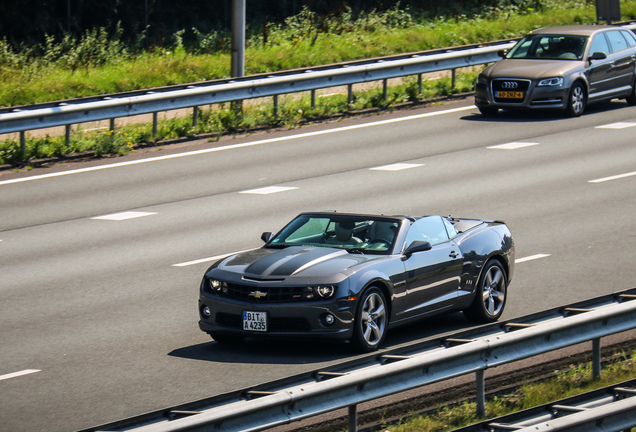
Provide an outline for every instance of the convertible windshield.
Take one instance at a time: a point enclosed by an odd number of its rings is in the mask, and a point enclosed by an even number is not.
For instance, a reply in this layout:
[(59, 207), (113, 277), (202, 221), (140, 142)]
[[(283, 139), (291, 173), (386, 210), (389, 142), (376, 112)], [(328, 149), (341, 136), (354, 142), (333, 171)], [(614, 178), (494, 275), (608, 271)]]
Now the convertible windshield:
[(289, 224), (277, 235), (269, 241), (267, 246), (273, 247), (296, 246), (314, 246), (340, 248), (353, 252), (385, 254), (392, 250), (399, 228), (400, 220), (396, 219), (343, 215), (333, 214), (335, 215), (300, 215)]
[(587, 36), (553, 35), (537, 34), (526, 36), (514, 46), (506, 56), (509, 59), (540, 59), (563, 60), (581, 60), (584, 54), (588, 38)]

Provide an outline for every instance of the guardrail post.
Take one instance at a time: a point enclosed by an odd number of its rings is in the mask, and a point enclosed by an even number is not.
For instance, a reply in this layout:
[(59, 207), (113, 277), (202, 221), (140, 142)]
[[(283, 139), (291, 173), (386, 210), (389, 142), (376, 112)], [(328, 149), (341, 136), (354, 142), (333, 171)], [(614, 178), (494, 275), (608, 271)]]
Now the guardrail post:
[(348, 408), (348, 415), (349, 425), (348, 432), (357, 432), (357, 405), (350, 405)]
[(422, 75), (420, 72), (418, 75), (418, 82), (419, 94), (421, 95), (423, 92), (423, 82)]
[(273, 98), (273, 113), (274, 117), (277, 117), (278, 115), (278, 95), (274, 95)]
[(25, 131), (20, 131), (20, 147), (21, 155), (21, 159), (23, 162), (26, 156), (26, 144)]
[(313, 89), (311, 91), (311, 108), (314, 109), (316, 108), (316, 91), (317, 90)]
[(69, 124), (67, 125), (65, 125), (65, 143), (67, 148), (70, 148), (71, 129), (71, 125)]
[(600, 338), (596, 338), (592, 340), (593, 362), (592, 360), (593, 377), (596, 379), (600, 379), (601, 375), (601, 351)]
[(389, 80), (385, 79), (383, 81), (383, 99), (385, 102), (388, 98), (388, 81)]
[(485, 384), (484, 371), (480, 369), (476, 371), (476, 397), (477, 413), (478, 417), (485, 418), (486, 414), (485, 405)]
[(193, 127), (195, 127), (198, 125), (199, 113), (199, 108), (200, 107), (197, 106), (193, 107)]
[(157, 135), (158, 133), (158, 114), (157, 112), (153, 112), (152, 114), (153, 118), (153, 124), (152, 133), (153, 137)]
[(348, 84), (348, 105), (352, 105), (353, 101), (353, 86), (352, 84)]
[(456, 86), (456, 69), (452, 69), (451, 72), (452, 81), (451, 84), (451, 89), (454, 90)]

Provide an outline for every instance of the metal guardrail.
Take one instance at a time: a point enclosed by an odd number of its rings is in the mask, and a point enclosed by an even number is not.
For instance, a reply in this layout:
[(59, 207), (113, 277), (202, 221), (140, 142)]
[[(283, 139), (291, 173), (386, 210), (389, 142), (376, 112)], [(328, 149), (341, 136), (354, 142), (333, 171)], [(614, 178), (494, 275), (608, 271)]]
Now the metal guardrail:
[(166, 432), (211, 430), (220, 431), (259, 431), (347, 407), (349, 411), (349, 432), (357, 430), (357, 404), (470, 373), (476, 373), (477, 409), (482, 416), (485, 412), (485, 391), (484, 370), (586, 341), (593, 341), (593, 373), (600, 377), (600, 337), (636, 328), (636, 288), (516, 319), (512, 322), (494, 323), (438, 340), (430, 341), (374, 355), (329, 369), (310, 373), (230, 394), (223, 395), (89, 429), (84, 432), (105, 431)]
[(339, 67), (306, 69), (267, 76), (261, 75), (214, 83), (200, 83), (187, 86), (142, 92), (125, 93), (120, 95), (111, 95), (101, 99), (85, 98), (79, 100), (11, 108), (0, 110), (0, 134), (19, 132), (30, 130), (131, 116), (249, 99), (267, 97), (326, 88), (394, 78), (479, 65), (500, 60), (497, 51), (512, 47), (513, 41), (494, 42), (489, 46), (460, 47), (446, 50), (412, 54), (407, 57), (390, 57), (373, 61), (363, 61), (348, 63)]
[(452, 432), (505, 432), (509, 431), (524, 432), (545, 432), (549, 431), (572, 432), (613, 432), (626, 431), (636, 426), (636, 379), (614, 385), (525, 410), (457, 429)]

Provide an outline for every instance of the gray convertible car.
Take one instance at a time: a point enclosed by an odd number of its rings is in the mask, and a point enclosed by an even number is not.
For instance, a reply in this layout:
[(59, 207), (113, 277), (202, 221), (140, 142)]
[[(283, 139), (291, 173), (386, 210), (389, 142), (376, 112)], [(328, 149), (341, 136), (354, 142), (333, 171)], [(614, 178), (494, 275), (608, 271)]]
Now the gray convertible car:
[(631, 105), (636, 105), (636, 38), (633, 32), (626, 28), (598, 25), (572, 25), (538, 29), (525, 36), (508, 51), (499, 51), (503, 59), (485, 68), (478, 77), (475, 88), (475, 104), (483, 115), (492, 116), (500, 109), (523, 109), (550, 108), (563, 110), (569, 116), (580, 116), (588, 103), (623, 98)]
[(275, 235), (263, 233), (265, 245), (257, 249), (232, 255), (218, 261), (207, 270), (201, 283), (199, 300), (200, 328), (218, 342), (237, 342), (249, 337), (337, 339), (350, 342), (363, 351), (374, 351), (383, 342), (388, 329), (440, 313), (462, 311), (470, 320), (481, 323), (493, 322), (501, 316), (506, 303), (508, 286), (514, 273), (514, 243), (509, 228), (501, 221), (432, 216), (416, 217), (354, 214), (331, 212), (301, 213)]

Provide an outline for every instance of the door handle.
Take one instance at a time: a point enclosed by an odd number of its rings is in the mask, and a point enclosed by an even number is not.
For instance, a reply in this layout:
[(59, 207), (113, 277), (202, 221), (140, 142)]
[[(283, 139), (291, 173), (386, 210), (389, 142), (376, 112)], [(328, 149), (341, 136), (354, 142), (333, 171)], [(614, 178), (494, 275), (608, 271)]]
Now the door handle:
[(454, 251), (451, 251), (449, 255), (452, 258), (456, 258), (458, 255), (458, 253)]

